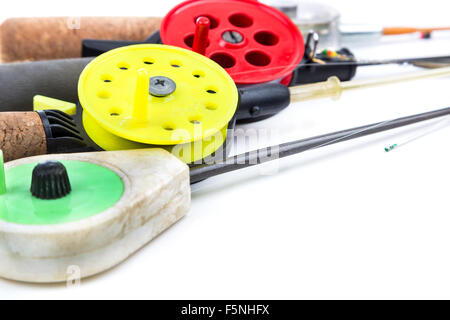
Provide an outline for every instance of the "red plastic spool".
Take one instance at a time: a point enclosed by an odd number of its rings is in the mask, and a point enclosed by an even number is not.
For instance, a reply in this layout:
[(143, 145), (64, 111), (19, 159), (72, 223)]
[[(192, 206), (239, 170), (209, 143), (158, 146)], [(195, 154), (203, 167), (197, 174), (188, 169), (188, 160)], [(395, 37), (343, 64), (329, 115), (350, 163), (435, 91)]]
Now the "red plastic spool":
[[(291, 20), (281, 12), (273, 8), (253, 0), (190, 0), (182, 3), (171, 10), (162, 21), (160, 32), (163, 43), (189, 49), (206, 46), (205, 55), (215, 61), (227, 70), (237, 84), (253, 84), (273, 81), (291, 76), (293, 70), (300, 62), (304, 53), (304, 42), (299, 30)], [(209, 19), (209, 30), (204, 30), (205, 22), (202, 16)], [(196, 29), (202, 31), (200, 35), (197, 30), (197, 38), (194, 42)], [(205, 39), (205, 31), (207, 35), (207, 41), (202, 43)]]

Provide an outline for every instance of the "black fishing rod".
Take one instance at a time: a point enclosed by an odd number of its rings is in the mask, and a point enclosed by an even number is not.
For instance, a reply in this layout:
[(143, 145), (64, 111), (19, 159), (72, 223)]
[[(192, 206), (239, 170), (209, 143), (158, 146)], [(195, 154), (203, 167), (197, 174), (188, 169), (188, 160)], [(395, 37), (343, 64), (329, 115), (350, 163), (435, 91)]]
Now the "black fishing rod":
[[(214, 176), (233, 171), (264, 163), (273, 160), (301, 153), (310, 150), (349, 140), (405, 126), (416, 123), (450, 115), (450, 107), (442, 109), (433, 111), (390, 120), (367, 125), (335, 132), (282, 144), (256, 150), (233, 156), (212, 164), (206, 164), (191, 168), (190, 174), (191, 184)], [(272, 154), (273, 150), (277, 154)]]

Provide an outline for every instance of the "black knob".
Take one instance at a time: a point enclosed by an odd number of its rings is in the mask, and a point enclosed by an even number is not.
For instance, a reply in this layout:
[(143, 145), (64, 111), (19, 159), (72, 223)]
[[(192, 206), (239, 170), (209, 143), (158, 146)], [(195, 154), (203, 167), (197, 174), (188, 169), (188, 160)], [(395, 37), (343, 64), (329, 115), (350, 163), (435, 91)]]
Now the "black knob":
[(42, 199), (57, 199), (65, 196), (71, 192), (71, 186), (66, 169), (63, 164), (57, 161), (46, 161), (40, 163), (33, 168), (31, 186), (30, 190), (33, 196)]

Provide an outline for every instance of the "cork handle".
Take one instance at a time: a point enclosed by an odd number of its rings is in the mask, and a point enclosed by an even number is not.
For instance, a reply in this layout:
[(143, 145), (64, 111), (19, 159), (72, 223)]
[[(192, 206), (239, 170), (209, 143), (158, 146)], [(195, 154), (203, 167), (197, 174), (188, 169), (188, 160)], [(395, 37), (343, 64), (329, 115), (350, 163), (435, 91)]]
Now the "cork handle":
[(43, 125), (39, 115), (35, 112), (4, 112), (0, 114), (0, 148), (3, 152), (5, 162), (21, 158), (37, 155), (46, 154), (47, 148), (46, 136), (45, 134)]
[(142, 41), (159, 28), (162, 18), (142, 17), (79, 17), (75, 18), (65, 17), (41, 17), (39, 18), (11, 18), (4, 21), (0, 28), (0, 38), (1, 58), (3, 62), (9, 62), (31, 60), (43, 60), (69, 58), (81, 56), (82, 39), (128, 40), (135, 41)]

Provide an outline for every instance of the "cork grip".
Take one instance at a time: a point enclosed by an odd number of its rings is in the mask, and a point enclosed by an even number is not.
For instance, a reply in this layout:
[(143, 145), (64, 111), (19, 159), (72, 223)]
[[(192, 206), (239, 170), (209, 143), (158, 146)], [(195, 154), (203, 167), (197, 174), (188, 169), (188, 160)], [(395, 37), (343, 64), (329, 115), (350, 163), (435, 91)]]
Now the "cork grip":
[(161, 18), (143, 17), (79, 17), (75, 18), (63, 17), (42, 17), (38, 18), (11, 18), (4, 21), (0, 28), (0, 52), (2, 62), (9, 62), (31, 60), (44, 60), (77, 57), (81, 56), (82, 39), (97, 39), (141, 41), (147, 38), (150, 34), (159, 29)]
[(5, 112), (0, 114), (0, 148), (3, 152), (5, 162), (21, 158), (37, 155), (46, 154), (47, 148), (46, 136), (40, 116), (35, 112)]

